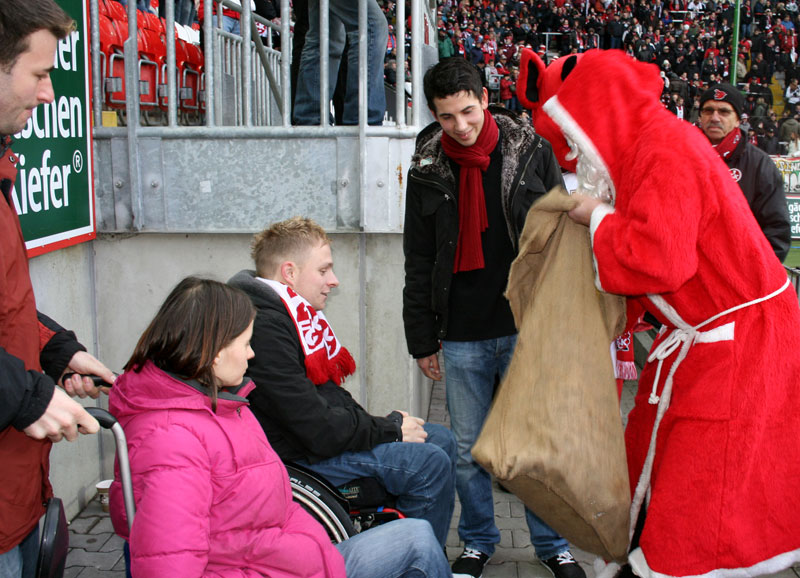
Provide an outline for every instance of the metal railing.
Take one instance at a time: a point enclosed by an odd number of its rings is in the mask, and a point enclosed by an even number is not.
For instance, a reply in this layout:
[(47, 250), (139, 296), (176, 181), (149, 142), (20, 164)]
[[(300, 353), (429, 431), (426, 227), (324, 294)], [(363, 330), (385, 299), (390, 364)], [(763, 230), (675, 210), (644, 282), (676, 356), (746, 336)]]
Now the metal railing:
[[(359, 0), (359, 127), (330, 127), (325, 113), (318, 127), (292, 127), (290, 99), (291, 29), (291, 11), (289, 0), (280, 0), (281, 25), (278, 26), (253, 13), (249, 1), (236, 6), (227, 0), (214, 0), (204, 3), (204, 74), (201, 86), (203, 106), (201, 127), (191, 127), (199, 135), (230, 138), (228, 127), (271, 127), (286, 135), (331, 137), (344, 135), (413, 136), (426, 119), (421, 87), (424, 68), (422, 53), (424, 43), (432, 45), (436, 36), (431, 0), (411, 0), (411, 37), (412, 113), (407, 119), (406, 93), (401, 88), (402, 64), (406, 59), (406, 5), (402, 2), (396, 4), (396, 46), (399, 78), (395, 104), (396, 116), (388, 126), (379, 127), (367, 126), (367, 0)], [(142, 102), (135, 91), (126, 90), (124, 116), (131, 136), (166, 136), (170, 133), (179, 134), (190, 127), (181, 126), (179, 120), (181, 79), (176, 61), (176, 41), (173, 34), (166, 33), (165, 82), (163, 88), (167, 128), (141, 126)], [(100, 44), (98, 0), (90, 0), (90, 11), (92, 38), (93, 110), (97, 136), (109, 135), (102, 123), (105, 85)], [(125, 87), (140, 86), (140, 67), (126, 65), (140, 60), (137, 44), (138, 27), (135, 2), (129, 2), (127, 9), (128, 38), (124, 41)], [(328, 0), (320, 0), (320, 88), (321, 102), (328, 102)], [(230, 34), (221, 29), (221, 16), (214, 27), (213, 14), (222, 13), (223, 7), (240, 13), (241, 36)], [(174, 0), (162, 0), (166, 9), (166, 31), (174, 30)], [(256, 21), (270, 31), (266, 47), (257, 41)], [(280, 51), (273, 47), (272, 39), (278, 33), (281, 39)], [(293, 132), (279, 130), (291, 128)]]

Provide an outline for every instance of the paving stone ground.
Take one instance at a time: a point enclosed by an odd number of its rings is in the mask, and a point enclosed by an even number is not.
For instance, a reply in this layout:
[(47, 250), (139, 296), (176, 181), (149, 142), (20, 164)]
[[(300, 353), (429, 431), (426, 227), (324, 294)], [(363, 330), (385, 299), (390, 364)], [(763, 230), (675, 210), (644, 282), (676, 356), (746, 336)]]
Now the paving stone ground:
[[(94, 499), (70, 524), (70, 552), (68, 557), (65, 578), (125, 578), (121, 540), (113, 532), (108, 514), (103, 512), (98, 501)], [(524, 516), (524, 507), (518, 498), (502, 491), (495, 485), (493, 494), (498, 528), (501, 534), (501, 540), (494, 555), (484, 571), (484, 578), (550, 578), (552, 574), (535, 558)], [(429, 421), (449, 425), (449, 419), (445, 407), (444, 385), (438, 384), (433, 388)], [(456, 529), (460, 508), (457, 502), (447, 544), (448, 557), (453, 560), (461, 553), (463, 546), (459, 541)], [(573, 548), (573, 554), (585, 570), (588, 578), (594, 578), (595, 574), (593, 567), (594, 555)], [(622, 403), (623, 415), (632, 408), (633, 384), (627, 384)], [(800, 578), (800, 565), (774, 575), (774, 578)]]

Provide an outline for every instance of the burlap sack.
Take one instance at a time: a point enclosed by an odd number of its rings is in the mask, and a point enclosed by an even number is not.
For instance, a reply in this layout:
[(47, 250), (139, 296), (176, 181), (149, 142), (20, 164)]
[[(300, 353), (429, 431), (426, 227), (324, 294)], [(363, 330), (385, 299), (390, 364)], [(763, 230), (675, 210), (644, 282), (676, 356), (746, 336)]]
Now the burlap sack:
[(623, 330), (625, 313), (624, 298), (599, 292), (595, 287), (588, 227), (574, 223), (566, 214), (576, 202), (561, 189), (555, 189), (535, 204), (529, 213), (520, 242), (520, 253), (512, 265), (507, 292), (519, 332), (516, 350), (480, 436), (472, 451), (474, 458), (547, 523), (577, 547), (609, 559), (624, 560), (627, 548), (630, 495), (622, 426), (610, 352), (611, 340)]

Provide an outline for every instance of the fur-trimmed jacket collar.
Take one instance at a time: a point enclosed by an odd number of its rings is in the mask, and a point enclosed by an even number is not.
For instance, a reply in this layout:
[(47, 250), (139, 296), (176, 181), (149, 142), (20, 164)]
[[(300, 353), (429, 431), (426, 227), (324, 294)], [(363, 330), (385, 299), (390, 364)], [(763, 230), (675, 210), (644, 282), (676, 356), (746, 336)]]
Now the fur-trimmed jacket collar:
[[(501, 186), (502, 206), (512, 244), (516, 247), (523, 223), (516, 223), (513, 217), (512, 204), (514, 189), (532, 157), (537, 147), (551, 149), (549, 143), (535, 133), (531, 125), (514, 114), (501, 107), (490, 105), (489, 109), (497, 124), (501, 135), (500, 144), (502, 155)], [(412, 158), (409, 176), (435, 180), (458, 197), (458, 184), (453, 169), (453, 163), (444, 152), (441, 142), (443, 131), (441, 126), (437, 121), (429, 125), (418, 135), (414, 154)]]
[[(534, 133), (532, 126), (502, 107), (490, 106), (489, 109), (498, 125), (502, 135), (501, 142), (503, 161), (502, 178), (502, 187), (504, 199), (510, 194), (511, 183), (518, 170), (520, 161), (524, 155), (520, 153), (527, 150), (542, 138)], [(451, 187), (456, 187), (455, 177), (449, 159), (445, 154), (441, 146), (442, 127), (437, 121), (427, 126), (418, 136), (411, 168), (422, 176), (435, 176)]]

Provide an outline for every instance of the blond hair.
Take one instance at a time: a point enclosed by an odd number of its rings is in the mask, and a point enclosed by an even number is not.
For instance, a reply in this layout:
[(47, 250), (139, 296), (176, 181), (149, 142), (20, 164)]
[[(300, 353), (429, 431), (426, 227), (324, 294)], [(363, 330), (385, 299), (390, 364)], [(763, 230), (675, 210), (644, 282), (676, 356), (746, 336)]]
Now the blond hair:
[(297, 216), (287, 220), (275, 223), (268, 228), (254, 235), (251, 245), (251, 257), (253, 258), (258, 276), (266, 278), (273, 278), (277, 275), (280, 265), (287, 261), (302, 262), (309, 250), (323, 244), (330, 244), (331, 240), (320, 225), (308, 218)]

